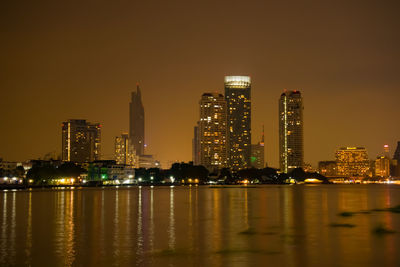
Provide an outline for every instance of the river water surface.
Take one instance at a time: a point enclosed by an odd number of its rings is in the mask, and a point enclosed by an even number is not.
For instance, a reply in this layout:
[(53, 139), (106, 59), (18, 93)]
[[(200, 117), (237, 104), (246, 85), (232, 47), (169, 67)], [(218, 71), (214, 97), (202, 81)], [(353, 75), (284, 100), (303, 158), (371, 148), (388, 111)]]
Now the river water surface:
[[(291, 186), (223, 187), (141, 187), (53, 189), (0, 192), (0, 265), (63, 266), (264, 266), (400, 266), (400, 213), (370, 210), (392, 207), (400, 204), (400, 187), (391, 185), (320, 185), (316, 186), (296, 185)], [(378, 226), (398, 232), (392, 233), (373, 232)], [(338, 216), (342, 211), (359, 212), (348, 216)]]

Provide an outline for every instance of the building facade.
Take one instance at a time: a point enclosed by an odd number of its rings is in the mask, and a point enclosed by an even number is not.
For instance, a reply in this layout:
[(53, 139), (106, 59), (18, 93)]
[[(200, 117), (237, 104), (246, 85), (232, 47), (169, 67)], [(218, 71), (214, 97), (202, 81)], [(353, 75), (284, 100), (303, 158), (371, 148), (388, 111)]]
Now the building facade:
[(70, 119), (62, 124), (62, 161), (83, 162), (89, 162), (99, 160), (101, 156), (100, 144), (101, 140), (101, 125), (98, 123), (90, 123), (85, 120), (77, 119)]
[(140, 155), (139, 158), (139, 167), (142, 168), (148, 169), (149, 168), (161, 168), (160, 162), (158, 160), (154, 159), (153, 155)]
[(132, 166), (137, 167), (139, 166), (139, 160), (131, 140), (128, 135), (129, 134), (125, 133), (115, 138), (115, 159), (117, 164), (123, 164)]
[(256, 144), (252, 144), (251, 147), (251, 167), (258, 168), (256, 169), (261, 169), (265, 167), (265, 161), (264, 157), (265, 153), (264, 134), (264, 125), (262, 134), (261, 141)]
[(99, 161), (95, 161), (89, 164), (88, 169), (87, 177), (86, 177), (88, 181), (100, 181), (104, 184), (116, 184), (133, 183), (135, 176), (135, 170), (133, 166), (118, 164), (113, 160), (103, 160)]
[(344, 147), (336, 150), (336, 156), (337, 170), (338, 176), (349, 177), (364, 177), (368, 174), (370, 166), (370, 162), (368, 156), (367, 150), (363, 147)]
[(376, 177), (387, 178), (390, 176), (390, 159), (384, 156), (379, 156), (375, 161), (375, 175)]
[(198, 124), (199, 163), (210, 170), (227, 167), (228, 162), (227, 149), (227, 115), (226, 102), (224, 96), (218, 93), (204, 93), (199, 103), (200, 107), (200, 118)]
[(303, 130), (303, 100), (300, 91), (295, 90), (291, 91), (285, 91), (281, 95), (279, 102), (279, 147), (280, 171), (287, 173), (292, 169), (304, 167), (304, 153)]
[(318, 170), (320, 174), (326, 177), (333, 177), (337, 176), (337, 165), (336, 161), (320, 161), (318, 164)]
[(141, 91), (139, 86), (137, 83), (137, 88), (131, 95), (131, 101), (129, 107), (129, 137), (133, 145), (137, 155), (144, 155), (145, 137), (145, 122), (144, 117), (145, 119), (144, 109), (141, 96)]
[(228, 140), (228, 166), (235, 170), (247, 168), (251, 166), (251, 78), (247, 76), (225, 76), (225, 97), (227, 105), (227, 118)]

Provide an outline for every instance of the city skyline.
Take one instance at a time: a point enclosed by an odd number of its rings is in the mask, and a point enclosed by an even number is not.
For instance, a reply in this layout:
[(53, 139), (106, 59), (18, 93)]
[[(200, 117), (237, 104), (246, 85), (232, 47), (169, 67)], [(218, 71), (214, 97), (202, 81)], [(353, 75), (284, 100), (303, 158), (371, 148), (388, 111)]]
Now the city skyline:
[[(147, 151), (165, 164), (170, 161), (191, 161), (193, 125), (197, 118), (196, 107), (199, 95), (206, 91), (223, 92), (223, 75), (248, 75), (252, 77), (252, 143), (260, 139), (261, 125), (265, 125), (266, 162), (271, 166), (278, 167), (277, 98), (284, 88), (300, 89), (305, 95), (305, 162), (315, 166), (319, 160), (332, 160), (338, 148), (344, 146), (362, 146), (367, 148), (371, 159), (381, 153), (382, 144), (389, 144), (392, 155), (399, 138), (400, 126), (395, 122), (397, 102), (400, 96), (398, 68), (400, 39), (397, 33), (399, 23), (395, 3), (365, 3), (361, 6), (354, 2), (325, 4), (315, 1), (306, 8), (294, 4), (254, 2), (244, 6), (224, 1), (212, 4), (205, 3), (194, 9), (185, 6), (178, 9), (176, 3), (164, 4), (155, 9), (148, 3), (126, 4), (118, 3), (113, 10), (118, 18), (106, 20), (102, 15), (110, 11), (109, 6), (99, 0), (95, 5), (83, 4), (77, 10), (72, 3), (65, 3), (61, 10), (55, 4), (38, 1), (32, 7), (6, 3), (0, 19), (8, 30), (4, 31), (4, 41), (0, 45), (4, 52), (0, 74), (1, 118), (0, 157), (14, 162), (41, 157), (50, 152), (61, 153), (59, 123), (70, 118), (81, 118), (102, 123), (102, 152), (105, 158), (113, 158), (114, 138), (127, 129), (129, 96), (137, 81), (141, 82), (143, 102), (146, 107), (146, 135)], [(227, 14), (240, 14), (244, 19), (240, 21), (219, 15), (222, 10)], [(245, 32), (246, 40), (237, 40), (238, 32)], [(200, 20), (200, 14), (208, 13), (208, 21)]]

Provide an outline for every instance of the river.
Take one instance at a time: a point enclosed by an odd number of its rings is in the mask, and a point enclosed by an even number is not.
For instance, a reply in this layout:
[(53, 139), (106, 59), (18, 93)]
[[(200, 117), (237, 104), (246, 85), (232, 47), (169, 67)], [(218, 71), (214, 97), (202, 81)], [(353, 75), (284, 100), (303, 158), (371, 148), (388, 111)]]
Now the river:
[(271, 185), (250, 187), (229, 186), (213, 187), (202, 186), (126, 187), (37, 189), (0, 192), (0, 265), (55, 266), (400, 266), (400, 213), (374, 210), (400, 205), (400, 186), (390, 185)]

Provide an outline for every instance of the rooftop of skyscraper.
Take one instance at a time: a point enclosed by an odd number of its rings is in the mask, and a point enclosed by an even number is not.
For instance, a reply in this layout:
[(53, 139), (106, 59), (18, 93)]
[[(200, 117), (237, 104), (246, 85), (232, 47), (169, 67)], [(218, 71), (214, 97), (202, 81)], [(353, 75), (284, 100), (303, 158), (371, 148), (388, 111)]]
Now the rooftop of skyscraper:
[(224, 82), (225, 80), (225, 85), (231, 87), (247, 87), (251, 84), (251, 80), (250, 76), (225, 76)]

